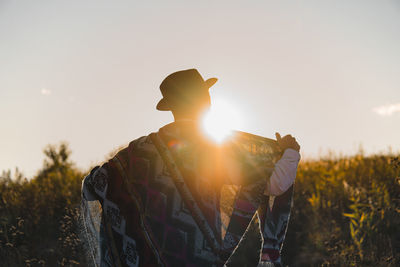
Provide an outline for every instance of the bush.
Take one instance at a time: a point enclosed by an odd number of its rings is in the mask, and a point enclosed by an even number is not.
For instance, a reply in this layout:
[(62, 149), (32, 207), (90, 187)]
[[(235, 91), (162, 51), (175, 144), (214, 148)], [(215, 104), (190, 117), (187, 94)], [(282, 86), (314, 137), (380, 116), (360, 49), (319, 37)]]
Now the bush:
[(6, 266), (68, 266), (79, 265), (80, 261), (84, 267), (84, 259), (82, 255), (82, 249), (77, 233), (77, 212), (80, 201), (80, 188), (83, 174), (69, 161), (70, 153), (65, 143), (58, 146), (48, 146), (44, 151), (46, 158), (43, 168), (31, 180), (23, 179), (23, 175), (16, 171), (15, 179), (11, 179), (11, 172), (3, 172), (0, 182), (0, 262)]

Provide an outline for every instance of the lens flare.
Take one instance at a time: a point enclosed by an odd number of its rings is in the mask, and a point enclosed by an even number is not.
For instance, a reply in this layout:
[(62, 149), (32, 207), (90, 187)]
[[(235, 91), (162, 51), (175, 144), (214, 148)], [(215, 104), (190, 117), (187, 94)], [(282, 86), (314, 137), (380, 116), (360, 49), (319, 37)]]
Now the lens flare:
[(211, 107), (204, 115), (202, 123), (202, 127), (207, 136), (209, 136), (214, 142), (221, 143), (231, 136), (233, 132), (233, 129), (237, 129), (240, 128), (241, 119), (236, 109), (234, 108), (225, 101), (224, 100), (216, 99)]

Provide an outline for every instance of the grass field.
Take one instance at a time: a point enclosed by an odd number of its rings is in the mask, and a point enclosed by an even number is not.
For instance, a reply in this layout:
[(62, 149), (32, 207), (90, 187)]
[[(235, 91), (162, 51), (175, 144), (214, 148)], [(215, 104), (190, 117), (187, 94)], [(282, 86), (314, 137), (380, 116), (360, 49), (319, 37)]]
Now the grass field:
[[(295, 186), (294, 205), (284, 247), (282, 252), (285, 265), (298, 266), (400, 266), (400, 155), (382, 155), (364, 156), (360, 154), (352, 157), (336, 158), (332, 157), (311, 161), (302, 161), (299, 167)], [(83, 246), (78, 236), (80, 192), (81, 181), (86, 171), (79, 170), (70, 161), (67, 145), (61, 144), (56, 146), (50, 146), (45, 149), (46, 159), (42, 168), (35, 177), (26, 178), (19, 172), (3, 171), (0, 180), (0, 266), (86, 266)]]

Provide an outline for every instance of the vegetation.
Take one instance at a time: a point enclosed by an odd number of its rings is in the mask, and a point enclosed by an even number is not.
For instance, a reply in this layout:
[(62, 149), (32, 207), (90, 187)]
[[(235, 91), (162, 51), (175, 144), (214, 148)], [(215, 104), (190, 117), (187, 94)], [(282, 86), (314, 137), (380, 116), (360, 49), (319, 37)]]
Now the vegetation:
[(365, 157), (361, 154), (349, 158), (329, 159), (322, 159), (318, 161), (304, 162), (300, 164), (296, 181), (294, 197), (294, 207), (283, 251), (283, 258), (286, 264), (292, 265), (345, 266), (399, 266), (400, 262), (400, 164), (399, 157), (380, 155)]
[[(361, 154), (353, 157), (343, 158), (332, 158), (303, 162), (299, 167), (295, 188), (294, 206), (283, 252), (284, 263), (293, 266), (377, 266), (399, 266), (400, 262), (400, 159), (392, 155), (365, 156)], [(83, 247), (78, 236), (79, 219), (80, 187), (84, 173), (76, 168), (69, 160), (69, 151), (65, 143), (57, 146), (48, 146), (44, 151), (46, 158), (43, 167), (36, 176), (28, 180), (17, 170), (12, 176), (10, 171), (3, 172), (0, 178), (0, 266), (86, 266)]]
[(65, 143), (58, 146), (48, 146), (44, 151), (46, 158), (43, 167), (36, 176), (28, 180), (17, 170), (12, 180), (10, 171), (3, 172), (0, 182), (0, 266), (69, 266), (80, 265), (85, 266), (84, 258), (82, 254), (83, 249), (77, 234), (77, 228), (79, 209), (81, 184), (83, 173), (76, 168), (69, 160), (70, 153)]

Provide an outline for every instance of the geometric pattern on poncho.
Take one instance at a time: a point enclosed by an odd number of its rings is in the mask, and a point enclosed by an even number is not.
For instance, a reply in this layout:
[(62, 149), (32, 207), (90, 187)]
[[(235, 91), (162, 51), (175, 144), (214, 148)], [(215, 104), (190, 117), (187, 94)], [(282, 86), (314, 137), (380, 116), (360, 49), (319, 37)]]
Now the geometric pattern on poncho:
[[(196, 192), (196, 186), (191, 185), (191, 190), (205, 215), (205, 220), (214, 233), (222, 254), (218, 255), (213, 250), (194, 219), (190, 209), (183, 199), (172, 179), (169, 171), (150, 138), (146, 136), (131, 142), (127, 148), (122, 150), (111, 160), (99, 168), (95, 168), (84, 180), (84, 186), (91, 188), (103, 207), (103, 222), (100, 229), (101, 249), (101, 265), (106, 266), (215, 266), (226, 260), (241, 240), (243, 234), (250, 222), (254, 224), (253, 215), (260, 203), (266, 200), (264, 196), (253, 200), (254, 188), (260, 188), (260, 184), (252, 189), (252, 185), (258, 179), (252, 179), (251, 173), (247, 177), (246, 185), (241, 187), (240, 194), (235, 186), (226, 188), (228, 192), (233, 191), (238, 195), (234, 200), (230, 211), (222, 210), (215, 195)], [(276, 219), (270, 207), (264, 206), (263, 211), (259, 209), (261, 228), (265, 238), (274, 237), (263, 244), (262, 259), (277, 262), (281, 261), (279, 252), (284, 236), (282, 222), (287, 224), (288, 216)], [(184, 153), (174, 155), (185, 178), (190, 178), (190, 164), (185, 166), (185, 162), (190, 162), (190, 158), (186, 157), (182, 164), (179, 160), (180, 156), (189, 156)], [(166, 144), (170, 146), (172, 155), (179, 147), (182, 152), (182, 143), (174, 142), (164, 136)], [(271, 219), (276, 221), (274, 233), (268, 232), (271, 227), (266, 222)], [(267, 174), (265, 178), (270, 177), (272, 162), (268, 170), (261, 170)], [(199, 188), (208, 187), (203, 182)], [(260, 175), (254, 172), (254, 178)], [(278, 230), (280, 236), (275, 236)]]

